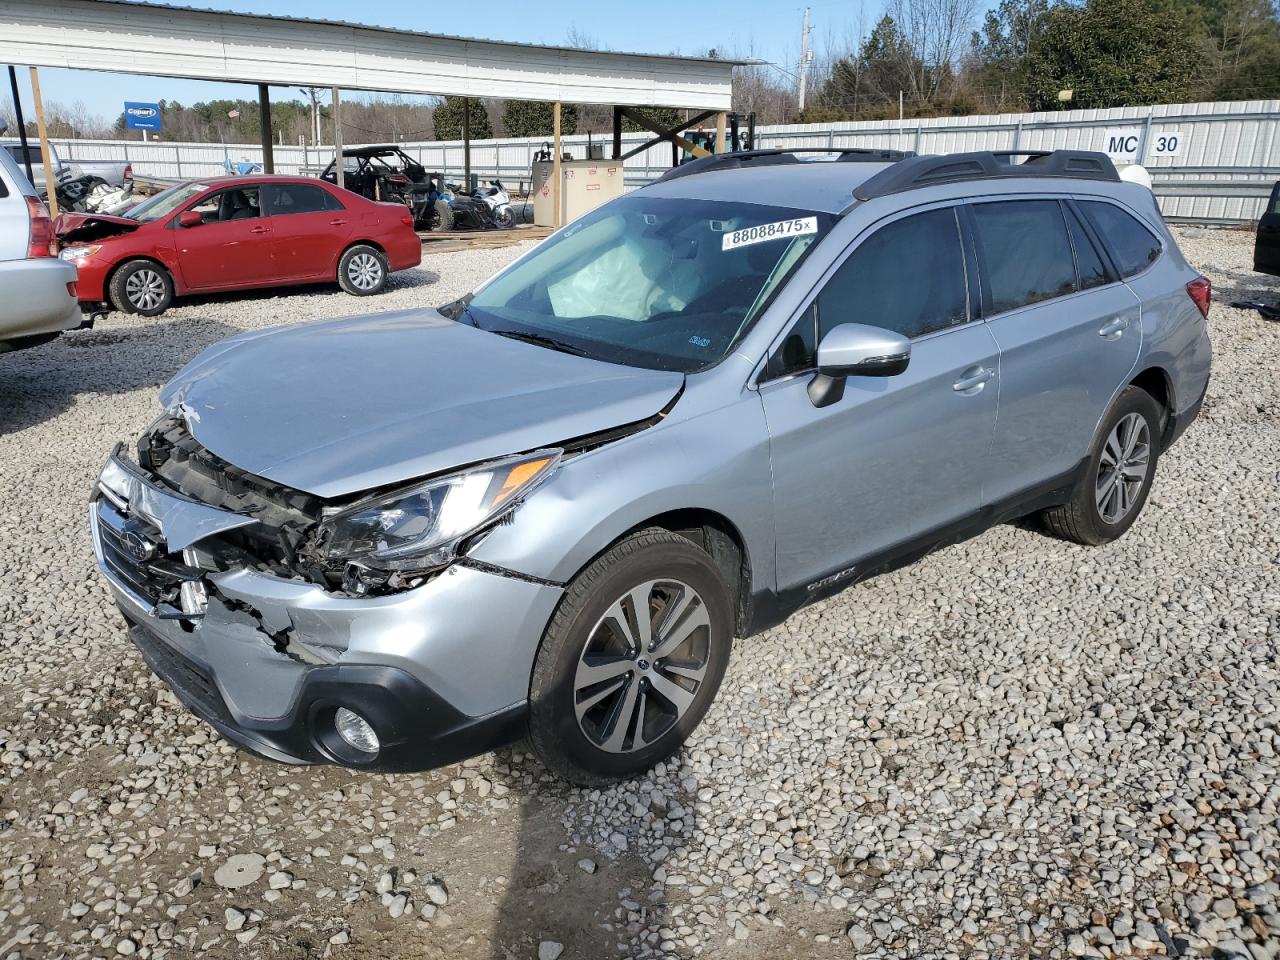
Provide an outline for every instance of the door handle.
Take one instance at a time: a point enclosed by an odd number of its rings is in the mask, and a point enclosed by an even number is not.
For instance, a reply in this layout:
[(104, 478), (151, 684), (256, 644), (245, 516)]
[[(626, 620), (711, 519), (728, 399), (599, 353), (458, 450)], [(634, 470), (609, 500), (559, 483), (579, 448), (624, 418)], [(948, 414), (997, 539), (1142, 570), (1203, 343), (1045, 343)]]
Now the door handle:
[(1105, 339), (1110, 340), (1115, 340), (1120, 338), (1129, 325), (1129, 319), (1123, 315), (1112, 319), (1098, 330), (1098, 334)]
[(976, 392), (995, 376), (995, 370), (979, 366), (966, 371), (964, 375), (953, 384), (953, 390), (958, 393)]
[(335, 226), (346, 225), (349, 221), (345, 219), (340, 218), (330, 219), (329, 224)]
[(269, 228), (264, 226), (255, 226), (248, 231), (252, 234), (265, 234), (269, 232)]

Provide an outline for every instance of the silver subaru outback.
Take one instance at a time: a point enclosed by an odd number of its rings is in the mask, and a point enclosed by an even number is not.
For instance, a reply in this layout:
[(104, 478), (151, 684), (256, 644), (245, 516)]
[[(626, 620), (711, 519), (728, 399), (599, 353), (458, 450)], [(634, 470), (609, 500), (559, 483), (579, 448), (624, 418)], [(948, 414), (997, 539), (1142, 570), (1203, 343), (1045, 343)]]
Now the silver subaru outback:
[(699, 723), (717, 692), (735, 637), (750, 637), (812, 601), (1015, 517), (1036, 514), (1051, 533), (1090, 546), (1119, 538), (1140, 515), (1162, 454), (1198, 414), (1210, 374), (1209, 283), (1184, 261), (1147, 188), (1122, 181), (1105, 155), (1077, 152), (927, 156), (851, 151), (820, 158), (760, 150), (698, 160), (575, 221), (462, 299), (446, 306), (244, 333), (204, 350), (161, 391), (162, 413), (129, 453), (119, 446), (104, 467), (89, 510), (97, 559), (142, 656), (186, 705), (233, 742), (274, 760), (396, 772), (442, 765), (527, 735), (549, 768), (577, 783), (598, 784), (633, 775), (674, 753)]

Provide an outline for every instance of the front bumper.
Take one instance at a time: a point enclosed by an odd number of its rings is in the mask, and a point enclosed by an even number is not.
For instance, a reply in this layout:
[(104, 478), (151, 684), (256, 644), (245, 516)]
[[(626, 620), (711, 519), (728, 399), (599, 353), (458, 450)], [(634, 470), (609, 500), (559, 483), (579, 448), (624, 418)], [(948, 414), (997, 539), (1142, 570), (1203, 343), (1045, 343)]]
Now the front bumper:
[[(184, 705), (230, 741), (264, 758), (289, 764), (332, 763), (383, 772), (397, 772), (428, 769), (470, 757), (516, 740), (525, 732), (526, 703), (520, 702), (486, 717), (470, 717), (458, 711), (418, 679), (398, 668), (368, 664), (317, 666), (305, 672), (290, 705), (279, 718), (254, 718), (234, 713), (222, 695), (216, 676), (196, 663), (126, 612), (130, 636), (150, 668), (165, 682)], [(333, 730), (333, 715), (340, 706), (357, 711), (377, 731), (381, 747), (376, 757), (362, 754), (343, 742)]]
[[(97, 561), (146, 661), (188, 707), (232, 741), (271, 759), (297, 763), (332, 762), (384, 772), (427, 768), (485, 751), (522, 734), (533, 655), (562, 591), (558, 587), (457, 564), (412, 591), (385, 597), (353, 598), (330, 593), (310, 583), (279, 578), (248, 569), (210, 572), (196, 569), (201, 540), (255, 520), (190, 501), (151, 480), (143, 471), (116, 455), (107, 463), (89, 512)], [(382, 747), (376, 756), (360, 755), (335, 738), (331, 721), (338, 706), (354, 710), (373, 725)], [(208, 600), (200, 604), (147, 576), (154, 566), (198, 584)], [(125, 532), (157, 546), (151, 559), (135, 562), (122, 554)]]

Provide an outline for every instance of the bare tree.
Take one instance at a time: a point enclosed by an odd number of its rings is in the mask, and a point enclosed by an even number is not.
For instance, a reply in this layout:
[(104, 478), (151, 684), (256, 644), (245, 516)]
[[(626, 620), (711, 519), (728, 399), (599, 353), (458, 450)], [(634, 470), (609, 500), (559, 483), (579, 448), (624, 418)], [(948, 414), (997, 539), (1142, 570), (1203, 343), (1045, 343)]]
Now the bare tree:
[(928, 103), (935, 101), (945, 85), (954, 79), (956, 65), (968, 46), (981, 0), (888, 0), (887, 9), (914, 61), (909, 75), (911, 87), (905, 92), (917, 103)]

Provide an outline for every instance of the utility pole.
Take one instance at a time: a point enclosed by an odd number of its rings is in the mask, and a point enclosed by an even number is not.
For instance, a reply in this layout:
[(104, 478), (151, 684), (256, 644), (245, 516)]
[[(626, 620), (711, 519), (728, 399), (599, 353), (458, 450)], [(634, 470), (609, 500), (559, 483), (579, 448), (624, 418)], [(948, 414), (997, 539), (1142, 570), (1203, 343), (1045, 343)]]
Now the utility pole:
[(311, 87), (298, 88), (307, 95), (310, 103), (310, 133), (312, 140), (312, 144), (318, 146), (320, 142), (320, 88)]
[(810, 9), (806, 6), (803, 16), (801, 50), (798, 74), (798, 108), (801, 113), (805, 108), (808, 70), (812, 55), (809, 45), (810, 39)]

